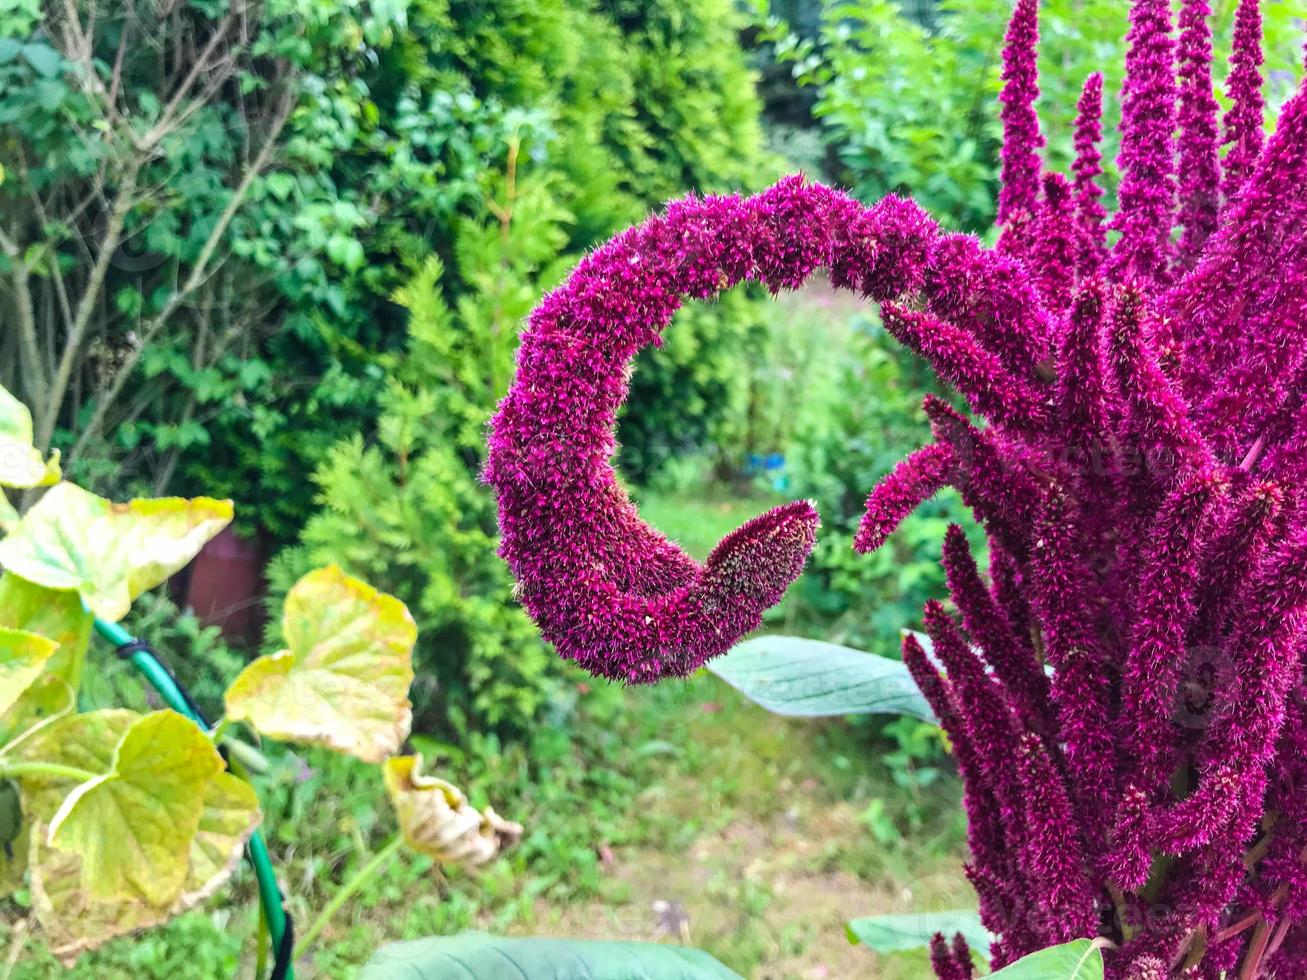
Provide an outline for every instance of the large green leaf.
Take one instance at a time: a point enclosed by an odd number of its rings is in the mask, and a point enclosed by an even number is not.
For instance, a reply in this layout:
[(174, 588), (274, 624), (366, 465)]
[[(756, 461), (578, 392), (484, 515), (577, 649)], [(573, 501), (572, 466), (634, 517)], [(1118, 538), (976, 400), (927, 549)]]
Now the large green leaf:
[(993, 938), (985, 928), (976, 912), (968, 910), (957, 910), (885, 915), (860, 918), (849, 921), (846, 928), (850, 941), (859, 942), (878, 952), (884, 953), (905, 951), (928, 945), (932, 936), (938, 932), (950, 938), (956, 933), (961, 932), (972, 949), (987, 955)]
[(1088, 939), (1082, 939), (1033, 953), (990, 975), (993, 980), (1104, 980), (1104, 963), (1099, 943)]
[(472, 807), (462, 792), (455, 785), (420, 772), (421, 757), (396, 756), (386, 760), (383, 766), (383, 778), (398, 818), (402, 834), (409, 846), (442, 862), (476, 867), (491, 860), (505, 848), (520, 839), (523, 832), (521, 825), (503, 819), (489, 806), (482, 812)]
[(49, 490), (0, 544), (0, 565), (21, 577), (46, 588), (77, 591), (96, 616), (115, 622), (127, 613), (133, 600), (187, 564), (205, 543), (225, 527), (232, 518), (232, 502), (201, 498), (192, 499), (166, 498), (117, 504), (65, 482)]
[(254, 661), (236, 677), (225, 696), (228, 719), (247, 722), (264, 735), (276, 739), (320, 744), (370, 762), (379, 762), (398, 751), (409, 732), (413, 715), (407, 693), (414, 679), (411, 656), (416, 637), (415, 622), (402, 602), (350, 577), (334, 565), (305, 575), (288, 594), (284, 609), (284, 636), (289, 649)]
[(19, 700), (40, 675), (58, 646), (56, 642), (43, 636), (27, 631), (0, 627), (0, 717), (10, 710)]
[(830, 643), (789, 636), (762, 636), (743, 642), (723, 656), (709, 662), (708, 668), (757, 704), (776, 714), (792, 716), (827, 716), (872, 713), (903, 714), (934, 722), (935, 718), (903, 663)]
[(706, 953), (683, 947), (644, 943), (496, 937), (478, 933), (466, 933), (456, 936), (430, 938), (390, 944), (379, 949), (362, 971), (360, 980), (549, 980), (718, 980), (739, 977)]
[(50, 821), (48, 840), (53, 847), (81, 857), (81, 887), (93, 901), (139, 898), (152, 906), (166, 906), (178, 899), (187, 876), (190, 853), (204, 810), (207, 784), (224, 768), (221, 758), (206, 734), (186, 717), (169, 710), (149, 714), (135, 722), (118, 743), (110, 772), (74, 787)]
[[(27, 488), (51, 485), (60, 479), (58, 452), (47, 463), (33, 444), (33, 427), (30, 413), (26, 407), (4, 388), (0, 386), (0, 487)], [(10, 516), (7, 512), (0, 515), (7, 522)]]

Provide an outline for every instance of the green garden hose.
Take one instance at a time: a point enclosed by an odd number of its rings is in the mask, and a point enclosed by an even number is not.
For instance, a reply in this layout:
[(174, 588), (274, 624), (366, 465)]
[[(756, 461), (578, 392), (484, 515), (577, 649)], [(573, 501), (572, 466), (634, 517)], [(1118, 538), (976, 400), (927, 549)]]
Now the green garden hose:
[[(261, 904), (276, 954), (271, 980), (293, 980), (293, 922), (286, 912), (266, 845), (259, 831), (255, 830), (247, 843), (246, 854), (256, 876)], [(135, 638), (119, 625), (96, 618), (94, 624), (97, 633), (115, 646), (120, 656), (133, 664), (173, 710), (189, 718), (207, 732), (209, 727), (196, 705), (167, 668), (162, 664), (148, 644)]]

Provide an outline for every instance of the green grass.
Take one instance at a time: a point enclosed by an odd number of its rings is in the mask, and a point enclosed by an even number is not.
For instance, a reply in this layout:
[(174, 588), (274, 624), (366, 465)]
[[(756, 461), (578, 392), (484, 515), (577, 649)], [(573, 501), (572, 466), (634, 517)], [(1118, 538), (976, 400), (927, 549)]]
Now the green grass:
[[(926, 961), (917, 954), (880, 959), (844, 939), (842, 922), (857, 915), (968, 905), (973, 901), (959, 870), (962, 827), (956, 780), (940, 771), (929, 739), (914, 722), (889, 729), (855, 720), (803, 721), (769, 717), (706, 672), (686, 682), (625, 690), (574, 673), (572, 704), (524, 744), (502, 745), (492, 737), (474, 736), (457, 748), (414, 739), (436, 762), (438, 771), (528, 829), (519, 847), (477, 875), (437, 868), (430, 860), (405, 854), (343, 909), (299, 971), (301, 977), (350, 977), (382, 942), (475, 928), (496, 932), (687, 942), (707, 950), (744, 976), (920, 978)], [(395, 832), (377, 770), (324, 752), (281, 753), (260, 786), (269, 838), (298, 923), (304, 928), (335, 890)], [(110, 943), (64, 974), (36, 942), (28, 941), (14, 979), (223, 978), (251, 974), (255, 908), (252, 883), (244, 870), (226, 895), (164, 927)], [(730, 529), (770, 503), (692, 491), (641, 500), (643, 515), (701, 557)]]

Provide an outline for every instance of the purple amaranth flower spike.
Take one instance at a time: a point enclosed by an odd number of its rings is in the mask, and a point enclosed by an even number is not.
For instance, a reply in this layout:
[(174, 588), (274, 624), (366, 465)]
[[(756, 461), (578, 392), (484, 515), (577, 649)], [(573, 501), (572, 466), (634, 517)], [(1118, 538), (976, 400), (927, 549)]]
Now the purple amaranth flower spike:
[(969, 949), (963, 936), (959, 933), (955, 934), (954, 939), (951, 945), (942, 934), (937, 933), (930, 939), (930, 957), (932, 966), (940, 980), (971, 980), (973, 972)]
[(1213, 91), (1211, 12), (1207, 0), (1183, 0), (1179, 22), (1180, 36), (1178, 57), (1180, 82), (1179, 123), (1180, 132), (1178, 165), (1180, 209), (1177, 222), (1183, 229), (1177, 260), (1182, 270), (1192, 268), (1216, 225), (1221, 205), (1217, 118), (1219, 109)]
[(1039, 95), (1037, 57), (1038, 34), (1038, 0), (1017, 0), (1007, 33), (1002, 76), (1004, 83), (1001, 97), (1004, 138), (1002, 153), (1001, 186), (998, 207), (999, 225), (1020, 225), (1034, 215), (1037, 204), (1041, 166), (1039, 151), (1044, 144), (1036, 111), (1036, 103)]
[(1231, 105), (1224, 118), (1224, 144), (1229, 146), (1225, 161), (1224, 189), (1227, 199), (1232, 201), (1238, 196), (1262, 152), (1264, 143), (1264, 118), (1265, 108), (1261, 70), (1263, 62), (1262, 46), (1263, 32), (1261, 0), (1241, 0), (1236, 10), (1231, 59), (1231, 69), (1227, 82), (1227, 92)]
[(1043, 191), (1031, 236), (1032, 248), (1038, 252), (1040, 260), (1033, 270), (1046, 306), (1060, 314), (1068, 309), (1075, 284), (1080, 242), (1071, 185), (1062, 174), (1050, 173), (1043, 178)]
[(1101, 202), (1105, 192), (1098, 181), (1103, 174), (1101, 148), (1102, 141), (1103, 81), (1102, 73), (1093, 73), (1086, 79), (1078, 105), (1074, 139), (1075, 159), (1073, 166), (1076, 208), (1080, 235), (1078, 272), (1082, 279), (1100, 273), (1107, 256), (1106, 222), (1107, 214)]
[[(935, 601), (923, 613), (936, 660), (908, 635), (903, 660), (948, 736), (964, 787), (971, 881), (998, 968), (1061, 938), (1104, 937), (1107, 980), (1258, 980), (1301, 975), (1307, 963), (1307, 322), (1307, 87), (1292, 96), (1263, 146), (1258, 11), (1251, 0), (1239, 6), (1224, 178), (1215, 169), (1208, 4), (1182, 0), (1177, 53), (1168, 0), (1132, 2), (1114, 245), (1106, 256), (1101, 186), (1101, 76), (1088, 79), (1079, 105), (1073, 177), (1045, 176), (1036, 103), (1037, 4), (1018, 0), (1005, 55), (1003, 180), (998, 247), (941, 231), (911, 200), (892, 196), (871, 206), (792, 177), (758, 197), (687, 198), (593, 252), (530, 316), (513, 386), (493, 421), (486, 476), (499, 497), (503, 548), (527, 608), (562, 654), (595, 673), (633, 683), (686, 674), (748, 633), (804, 566), (818, 518), (804, 501), (768, 513), (730, 534), (702, 565), (642, 522), (612, 470), (616, 418), (635, 353), (660, 338), (678, 306), (751, 280), (776, 291), (797, 287), (822, 266), (835, 284), (879, 304), (888, 330), (961, 394), (972, 415), (933, 395), (923, 401), (935, 442), (911, 454), (871, 491), (855, 545), (875, 550), (913, 509), (944, 486), (956, 488), (986, 536), (990, 557), (987, 582), (960, 528), (947, 531), (941, 553), (959, 624)], [(966, 956), (934, 943), (937, 975), (954, 980)]]
[(855, 551), (868, 552), (878, 549), (908, 515), (948, 484), (948, 476), (953, 460), (951, 449), (941, 444), (932, 444), (918, 450), (900, 462), (890, 474), (874, 488), (869, 498), (854, 541)]
[(1176, 86), (1170, 0), (1132, 0), (1123, 107), (1121, 148), (1118, 161), (1123, 178), (1118, 193), (1120, 206), (1111, 226), (1121, 233), (1110, 258), (1114, 274), (1119, 278), (1134, 276), (1148, 283), (1168, 281), (1175, 193), (1174, 134), (1176, 110)]

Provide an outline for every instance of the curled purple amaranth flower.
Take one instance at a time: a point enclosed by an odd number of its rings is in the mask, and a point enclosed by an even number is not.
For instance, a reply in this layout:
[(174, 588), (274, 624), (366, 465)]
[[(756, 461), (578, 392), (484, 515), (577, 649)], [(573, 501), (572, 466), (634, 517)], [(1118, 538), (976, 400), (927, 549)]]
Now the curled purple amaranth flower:
[(1169, 280), (1171, 226), (1175, 201), (1174, 137), (1176, 108), (1176, 86), (1170, 0), (1132, 0), (1126, 80), (1123, 95), (1121, 151), (1117, 160), (1123, 177), (1118, 192), (1120, 207), (1110, 226), (1122, 233), (1111, 254), (1111, 266), (1117, 279), (1134, 276), (1147, 283), (1163, 283)]
[(871, 492), (854, 541), (854, 548), (861, 553), (877, 550), (910, 513), (948, 484), (948, 473), (952, 467), (952, 453), (946, 445), (932, 444), (919, 449), (904, 459)]
[(1042, 166), (1039, 153), (1044, 144), (1036, 111), (1036, 103), (1039, 95), (1037, 62), (1038, 30), (1038, 0), (1017, 0), (1007, 32), (1002, 75), (1004, 85), (1000, 98), (1004, 137), (1002, 149), (1001, 186), (998, 205), (998, 223), (1016, 236), (1014, 241), (1021, 242), (1020, 227), (1032, 218), (1036, 210)]
[(1107, 213), (1101, 202), (1105, 192), (1098, 180), (1103, 174), (1101, 148), (1102, 141), (1103, 79), (1102, 73), (1093, 73), (1086, 79), (1078, 105), (1074, 139), (1075, 159), (1073, 165), (1075, 198), (1080, 239), (1077, 270), (1083, 279), (1100, 273), (1107, 256), (1106, 222)]
[(1229, 146), (1224, 163), (1225, 170), (1224, 189), (1227, 200), (1233, 201), (1243, 188), (1263, 150), (1265, 106), (1261, 71), (1264, 59), (1262, 51), (1263, 29), (1260, 0), (1241, 0), (1236, 10), (1231, 59), (1231, 68), (1227, 81), (1227, 92), (1231, 105), (1224, 118), (1223, 144)]
[(1182, 270), (1191, 269), (1217, 224), (1221, 201), (1217, 119), (1219, 108), (1213, 92), (1211, 10), (1207, 0), (1183, 0), (1179, 22), (1180, 36), (1178, 56), (1180, 84), (1179, 121), (1180, 132), (1178, 165), (1180, 209), (1177, 222), (1184, 230), (1176, 260)]
[[(866, 248), (873, 227), (852, 243), (835, 238), (858, 205), (826, 189), (792, 179), (751, 200), (734, 197), (684, 201), (586, 257), (567, 282), (538, 306), (522, 339), (515, 384), (492, 422), (486, 478), (500, 495), (502, 553), (519, 579), (521, 599), (550, 642), (591, 671), (635, 684), (690, 672), (752, 630), (800, 572), (814, 539), (818, 516), (806, 501), (777, 508), (727, 536), (701, 566), (641, 521), (611, 469), (616, 412), (626, 393), (628, 364), (640, 347), (655, 340), (685, 296), (708, 297), (748, 277), (777, 290), (801, 282), (818, 266), (830, 266), (844, 249)], [(876, 257), (889, 270), (892, 260)]]
[[(745, 279), (790, 289), (823, 265), (834, 283), (884, 305), (888, 329), (960, 391), (975, 417), (932, 395), (924, 401), (935, 443), (914, 453), (871, 492), (857, 547), (877, 548), (912, 508), (946, 485), (956, 488), (989, 539), (988, 583), (958, 529), (947, 532), (942, 555), (960, 626), (935, 602), (924, 613), (938, 662), (908, 636), (903, 659), (950, 739), (964, 787), (972, 881), (998, 966), (1075, 933), (1106, 937), (1107, 978), (1263, 979), (1304, 974), (1307, 953), (1307, 457), (1307, 87), (1287, 102), (1265, 146), (1240, 138), (1248, 172), (1237, 196), (1215, 213), (1208, 15), (1203, 0), (1183, 0), (1178, 65), (1166, 0), (1134, 0), (1123, 102), (1119, 240), (1104, 262), (1100, 144), (1101, 78), (1086, 82), (1077, 123), (1073, 194), (1061, 178), (1042, 179), (1035, 76), (1036, 4), (1021, 0), (1013, 17), (1005, 63), (1002, 247), (988, 250), (972, 236), (944, 235), (917, 205), (894, 196), (870, 207), (794, 178), (755, 198), (687, 199), (596, 251), (531, 315), (512, 388), (493, 424), (487, 477), (499, 495), (504, 552), (521, 584), (522, 601), (563, 655), (602, 675), (638, 682), (687, 673), (749, 631), (802, 567), (817, 519), (802, 501), (746, 524), (700, 565), (641, 521), (611, 471), (615, 420), (633, 355), (658, 338), (683, 298), (710, 298)], [(1246, 118), (1259, 93), (1254, 4), (1243, 3), (1232, 91)], [(935, 943), (935, 967), (948, 980), (961, 960)]]

